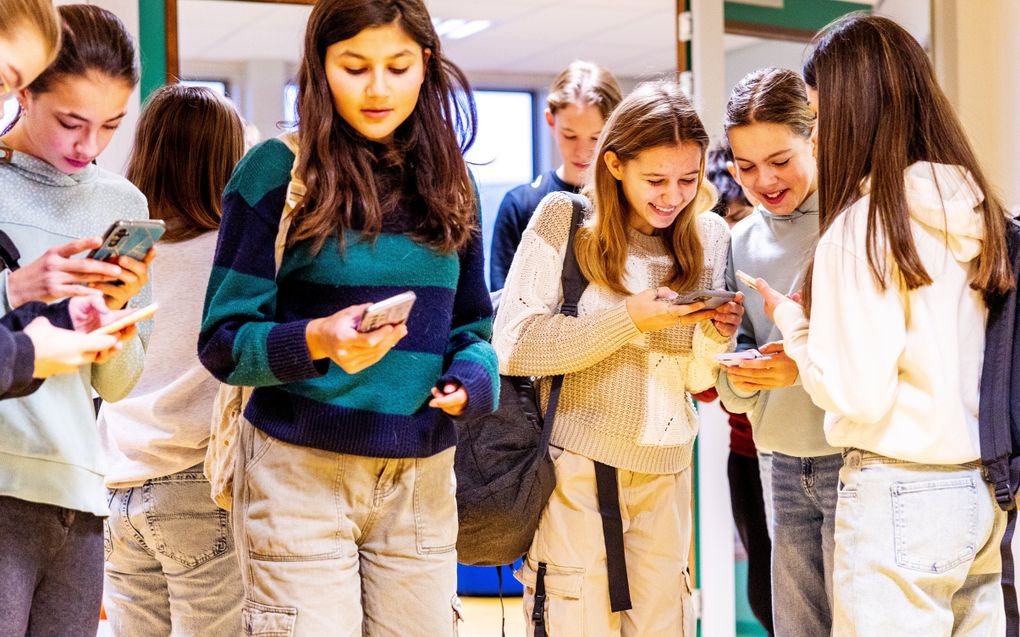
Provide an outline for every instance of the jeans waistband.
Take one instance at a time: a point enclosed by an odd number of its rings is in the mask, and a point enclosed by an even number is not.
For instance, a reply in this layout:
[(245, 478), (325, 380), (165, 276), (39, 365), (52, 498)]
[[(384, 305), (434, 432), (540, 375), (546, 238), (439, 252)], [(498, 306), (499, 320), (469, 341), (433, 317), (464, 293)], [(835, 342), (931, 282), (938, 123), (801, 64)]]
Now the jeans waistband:
[(888, 457), (866, 450), (855, 448), (845, 448), (842, 453), (844, 465), (850, 467), (860, 467), (879, 464), (890, 465), (911, 465), (921, 467), (935, 467), (950, 470), (960, 469), (984, 471), (984, 467), (980, 461), (957, 464), (944, 464), (922, 463)]

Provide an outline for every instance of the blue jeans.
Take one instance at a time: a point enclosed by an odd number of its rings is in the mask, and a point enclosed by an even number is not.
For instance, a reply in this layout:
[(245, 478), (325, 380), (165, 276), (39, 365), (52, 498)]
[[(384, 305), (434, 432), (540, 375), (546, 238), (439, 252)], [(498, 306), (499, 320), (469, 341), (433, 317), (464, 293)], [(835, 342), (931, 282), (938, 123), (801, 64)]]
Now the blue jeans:
[(1004, 611), (999, 547), (1007, 517), (996, 505), (990, 486), (983, 479), (977, 463), (966, 465), (925, 465), (901, 461), (858, 450), (848, 451), (841, 477), (837, 522), (834, 580), (834, 637), (987, 637), (1005, 634)]
[(172, 475), (151, 479), (137, 487), (110, 490), (110, 515), (105, 524), (105, 606), (114, 635), (237, 637), (241, 632), (242, 590), (240, 572), (233, 545), (229, 513), (217, 508), (210, 498), (210, 486), (199, 466)]
[(774, 453), (772, 467), (774, 512), (772, 563), (774, 629), (776, 637), (828, 637), (832, 623), (832, 583), (835, 519), (838, 494), (839, 471), (842, 465), (842, 454), (803, 458)]

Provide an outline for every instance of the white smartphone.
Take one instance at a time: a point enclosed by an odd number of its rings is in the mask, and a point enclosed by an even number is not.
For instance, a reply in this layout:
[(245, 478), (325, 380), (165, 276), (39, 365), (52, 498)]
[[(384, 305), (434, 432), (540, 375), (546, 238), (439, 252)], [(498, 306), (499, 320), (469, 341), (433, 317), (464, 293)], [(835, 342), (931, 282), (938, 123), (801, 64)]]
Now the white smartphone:
[(767, 355), (763, 354), (758, 350), (754, 348), (742, 351), (719, 354), (715, 356), (717, 362), (723, 365), (739, 365), (742, 361), (769, 358)]
[(756, 278), (740, 270), (736, 270), (735, 276), (741, 281), (756, 291)]
[(724, 304), (734, 300), (735, 296), (734, 292), (723, 290), (712, 290), (704, 289), (681, 293), (670, 301), (673, 305), (687, 305), (699, 302), (705, 303), (705, 309), (714, 309), (719, 307)]
[(134, 324), (150, 319), (154, 316), (159, 307), (158, 303), (154, 303), (138, 309), (133, 312), (122, 317), (113, 322), (93, 330), (92, 333), (99, 334), (106, 334), (110, 335), (115, 334)]
[(356, 328), (358, 332), (366, 333), (387, 325), (397, 325), (404, 322), (408, 319), (411, 309), (416, 299), (416, 295), (411, 290), (375, 303), (367, 308), (360, 319)]

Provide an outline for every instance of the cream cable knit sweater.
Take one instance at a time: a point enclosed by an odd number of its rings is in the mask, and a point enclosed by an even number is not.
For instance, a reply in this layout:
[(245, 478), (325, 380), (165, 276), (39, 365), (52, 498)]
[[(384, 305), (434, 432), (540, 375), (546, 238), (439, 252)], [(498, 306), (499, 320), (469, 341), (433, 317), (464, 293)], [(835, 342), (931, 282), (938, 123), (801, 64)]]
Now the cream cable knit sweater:
[[(557, 314), (562, 298), (560, 279), (572, 210), (571, 200), (565, 193), (553, 193), (543, 199), (524, 234), (508, 276), (494, 328), (494, 342), (503, 374), (535, 376), (566, 374), (552, 435), (552, 444), (615, 467), (642, 473), (663, 474), (680, 472), (690, 464), (698, 420), (690, 395), (714, 385), (718, 368), (713, 355), (732, 350), (733, 340), (722, 336), (708, 320), (694, 326), (683, 325), (648, 334), (640, 333), (627, 313), (626, 297), (591, 283), (580, 299), (577, 318)], [(635, 293), (665, 284), (673, 262), (661, 240), (630, 230), (625, 286)], [(706, 212), (697, 219), (705, 253), (705, 267), (698, 286), (702, 288), (723, 288), (729, 232), (721, 217)], [(543, 404), (548, 394), (548, 380), (538, 383)]]

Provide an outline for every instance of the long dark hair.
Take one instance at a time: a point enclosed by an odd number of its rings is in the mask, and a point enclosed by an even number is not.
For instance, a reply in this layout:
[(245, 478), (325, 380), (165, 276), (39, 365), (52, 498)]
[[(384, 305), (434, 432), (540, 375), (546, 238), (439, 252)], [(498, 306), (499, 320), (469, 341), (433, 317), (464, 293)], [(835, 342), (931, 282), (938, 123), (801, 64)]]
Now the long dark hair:
[[(372, 238), (381, 231), (383, 216), (397, 205), (406, 189), (412, 190), (425, 209), (414, 238), (447, 254), (463, 247), (477, 229), (475, 192), (462, 155), (474, 140), (476, 129), (475, 105), (466, 76), (442, 54), (440, 39), (422, 0), (319, 0), (309, 16), (298, 80), (298, 105), (300, 148), (299, 169), (307, 188), (303, 204), (296, 212), (289, 244), (311, 239), (313, 252), (320, 250), (329, 236), (336, 236), (342, 250), (344, 230), (356, 227)], [(396, 22), (422, 49), (432, 52), (425, 61), (424, 81), (414, 111), (396, 130), (392, 146), (387, 150), (363, 137), (336, 113), (324, 65), (327, 47), (355, 36), (364, 29)], [(381, 188), (375, 173), (388, 170), (400, 172), (405, 188)]]
[(243, 124), (236, 110), (230, 102), (207, 89), (173, 84), (161, 88), (150, 96), (140, 117), (126, 176), (147, 197), (151, 217), (164, 220), (168, 226), (163, 241), (183, 241), (219, 227), (223, 191), (233, 169), (245, 152)]
[(593, 183), (584, 193), (594, 200), (593, 211), (586, 225), (577, 233), (575, 250), (580, 267), (588, 280), (624, 295), (632, 294), (623, 283), (629, 244), (627, 233), (627, 211), (629, 207), (622, 184), (609, 172), (604, 155), (612, 150), (624, 164), (634, 159), (643, 151), (663, 146), (674, 147), (684, 142), (697, 143), (701, 149), (701, 168), (696, 195), (661, 235), (662, 242), (673, 258), (674, 269), (668, 285), (677, 290), (690, 289), (696, 285), (704, 267), (704, 255), (697, 222), (698, 215), (712, 208), (715, 196), (705, 182), (705, 156), (709, 143), (709, 137), (693, 106), (677, 84), (669, 82), (649, 82), (639, 86), (616, 107), (603, 129), (596, 148)]
[[(986, 230), (971, 287), (990, 297), (1010, 290), (1014, 283), (1006, 252), (1004, 208), (985, 177), (952, 106), (939, 87), (930, 61), (921, 47), (908, 32), (888, 18), (853, 13), (832, 24), (819, 33), (803, 70), (806, 83), (819, 94), (817, 161), (819, 166), (820, 230), (823, 234), (846, 208), (863, 196), (862, 183), (870, 180), (870, 197), (866, 231), (866, 251), (869, 268), (883, 290), (890, 274), (887, 252), (908, 290), (931, 284), (932, 280), (923, 265), (912, 236), (905, 194), (904, 171), (913, 163), (923, 161), (959, 166), (969, 171), (985, 199), (979, 206)], [(805, 307), (810, 309), (812, 261), (804, 288)]]
[[(97, 71), (115, 80), (122, 80), (133, 88), (139, 81), (139, 72), (136, 60), (134, 43), (124, 24), (112, 12), (94, 5), (77, 4), (59, 6), (58, 11), (62, 21), (59, 51), (54, 61), (26, 88), (30, 93), (38, 95), (47, 92), (57, 81), (69, 76), (82, 76), (91, 71)], [(23, 110), (20, 105), (14, 118), (0, 134), (5, 135), (13, 129), (20, 119)]]
[(75, 4), (60, 6), (58, 10), (62, 21), (61, 45), (55, 61), (29, 85), (28, 91), (35, 94), (45, 93), (53, 83), (66, 76), (81, 76), (90, 71), (98, 71), (113, 79), (122, 80), (133, 87), (139, 81), (139, 71), (135, 56), (134, 41), (120, 19), (112, 12), (94, 5)]

